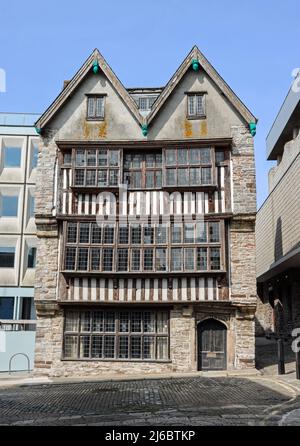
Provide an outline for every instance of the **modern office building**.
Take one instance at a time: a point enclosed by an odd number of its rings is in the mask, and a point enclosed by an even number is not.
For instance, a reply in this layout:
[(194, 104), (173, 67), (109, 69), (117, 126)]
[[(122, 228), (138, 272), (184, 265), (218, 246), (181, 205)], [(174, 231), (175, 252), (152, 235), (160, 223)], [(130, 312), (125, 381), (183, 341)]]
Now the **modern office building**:
[(54, 376), (77, 376), (122, 373), (149, 373), (177, 371), (216, 370), (254, 367), (254, 316), (256, 307), (255, 236), (256, 194), (253, 140), (257, 120), (239, 99), (198, 49), (194, 47), (164, 88), (125, 88), (98, 51), (94, 51), (35, 124), (41, 136), (36, 189), (36, 219), (38, 242), (38, 255), (35, 286), (35, 301), (37, 314), (36, 373)]
[[(37, 242), (34, 215), (36, 170), (38, 155), (38, 136), (34, 127), (34, 123), (40, 115), (31, 114), (0, 113), (0, 371), (8, 371), (9, 361), (14, 354), (19, 353), (26, 354), (30, 360), (30, 367), (33, 368), (35, 325), (31, 322), (35, 319), (34, 300), (34, 280)], [(13, 358), (11, 365), (12, 370), (27, 369), (27, 360), (22, 354)]]
[(293, 328), (300, 327), (300, 184), (299, 180), (300, 172), (300, 137), (299, 133), (300, 123), (300, 75), (298, 75), (284, 101), (267, 137), (267, 159), (276, 161), (276, 165), (269, 170), (269, 195), (259, 210), (257, 216), (256, 234), (257, 248), (257, 273), (258, 289), (257, 334), (268, 332), (290, 334)]

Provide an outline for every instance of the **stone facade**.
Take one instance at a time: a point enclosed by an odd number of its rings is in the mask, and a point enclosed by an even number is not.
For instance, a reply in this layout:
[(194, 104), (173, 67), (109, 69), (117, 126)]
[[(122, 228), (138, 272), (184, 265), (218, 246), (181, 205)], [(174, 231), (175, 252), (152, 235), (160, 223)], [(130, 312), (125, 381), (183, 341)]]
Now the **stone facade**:
[[(179, 372), (196, 371), (199, 366), (199, 332), (205, 321), (219, 321), (226, 332), (226, 369), (237, 369), (254, 367), (254, 316), (256, 305), (255, 264), (255, 240), (254, 233), (256, 201), (253, 139), (249, 131), (248, 123), (237, 111), (237, 99), (225, 100), (205, 71), (196, 74), (187, 66), (186, 71), (175, 92), (168, 100), (151, 125), (148, 137), (144, 137), (135, 116), (130, 116), (131, 103), (114, 89), (104, 73), (100, 72), (98, 80), (91, 71), (85, 75), (69, 101), (62, 105), (42, 130), (37, 181), (36, 208), (36, 218), (38, 242), (38, 259), (36, 273), (35, 298), (37, 314), (37, 335), (35, 373), (53, 376), (88, 376), (119, 374)], [(113, 289), (105, 293), (111, 301), (105, 301), (101, 293), (98, 301), (92, 302), (94, 295), (97, 300), (99, 295), (90, 288), (79, 292), (77, 301), (73, 295), (66, 300), (65, 295), (71, 296), (68, 290), (75, 289), (73, 277), (61, 272), (65, 248), (64, 221), (86, 219), (74, 211), (77, 201), (72, 201), (73, 215), (61, 215), (61, 187), (68, 173), (62, 178), (59, 162), (61, 155), (60, 146), (80, 143), (89, 144), (111, 144), (120, 141), (124, 145), (133, 143), (144, 148), (153, 144), (164, 146), (166, 139), (184, 144), (188, 143), (215, 144), (228, 147), (230, 158), (224, 189), (226, 207), (220, 212), (215, 208), (212, 215), (206, 215), (207, 220), (219, 218), (224, 222), (223, 270), (195, 278), (192, 274), (173, 275), (172, 282), (154, 274), (143, 279), (144, 286), (150, 281), (149, 297), (158, 300), (150, 306), (148, 302), (124, 302), (122, 295), (114, 292), (125, 280), (117, 275), (112, 279), (103, 278), (105, 286), (111, 282)], [(63, 355), (64, 321), (65, 310), (73, 307), (85, 309), (126, 308), (160, 308), (160, 304), (169, 311), (169, 358), (163, 361), (124, 360), (66, 359)], [(208, 116), (201, 121), (202, 129), (206, 128), (205, 135), (196, 131), (197, 120), (191, 121), (193, 130), (187, 133), (178, 123), (186, 122), (185, 90), (198, 88), (199, 76), (208, 88), (207, 106)], [(92, 92), (98, 94), (104, 91), (107, 96), (106, 130), (95, 129), (98, 124), (90, 122), (86, 123), (84, 95)], [(78, 275), (79, 287), (93, 287), (93, 279), (85, 279), (87, 275)], [(213, 203), (213, 192), (209, 191), (207, 201), (208, 211)], [(79, 199), (73, 190), (70, 194), (72, 200)], [(120, 115), (122, 111), (126, 125), (126, 133)], [(181, 284), (177, 296), (173, 289)], [(195, 284), (201, 284), (206, 284), (199, 290)], [(168, 289), (166, 295), (164, 290), (165, 282)], [(191, 288), (186, 292), (187, 282)], [(174, 124), (177, 129), (174, 137)], [(126, 283), (132, 280), (125, 277)]]

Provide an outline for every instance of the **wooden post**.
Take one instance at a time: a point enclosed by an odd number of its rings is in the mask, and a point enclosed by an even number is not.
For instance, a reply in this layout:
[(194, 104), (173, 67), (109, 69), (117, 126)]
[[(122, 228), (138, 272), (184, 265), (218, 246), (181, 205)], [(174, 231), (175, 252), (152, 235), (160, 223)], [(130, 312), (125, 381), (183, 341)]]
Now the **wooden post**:
[(280, 337), (277, 339), (278, 351), (278, 374), (281, 375), (285, 374), (285, 370), (284, 351), (284, 342), (282, 337)]
[(296, 351), (296, 379), (300, 380), (300, 351)]

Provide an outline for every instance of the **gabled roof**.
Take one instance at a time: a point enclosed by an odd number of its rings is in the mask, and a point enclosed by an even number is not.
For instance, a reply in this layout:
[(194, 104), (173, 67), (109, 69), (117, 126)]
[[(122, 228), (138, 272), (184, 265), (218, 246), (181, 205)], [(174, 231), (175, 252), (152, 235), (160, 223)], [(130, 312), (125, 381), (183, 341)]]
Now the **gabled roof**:
[(200, 64), (200, 69), (203, 69), (219, 88), (221, 91), (227, 98), (233, 106), (240, 114), (244, 118), (247, 123), (253, 122), (257, 123), (257, 119), (249, 110), (231, 89), (228, 85), (200, 51), (197, 46), (194, 46), (188, 55), (171, 78), (155, 102), (153, 107), (147, 118), (147, 123), (150, 124), (160, 110), (167, 99), (171, 94), (191, 66), (193, 59), (197, 59)]
[(92, 71), (94, 62), (97, 61), (100, 69), (111, 83), (130, 110), (133, 115), (141, 125), (144, 121), (134, 100), (117, 77), (97, 48), (95, 49), (86, 61), (57, 97), (54, 101), (42, 115), (36, 123), (36, 127), (42, 128), (46, 126), (47, 124), (59, 110), (88, 73)]

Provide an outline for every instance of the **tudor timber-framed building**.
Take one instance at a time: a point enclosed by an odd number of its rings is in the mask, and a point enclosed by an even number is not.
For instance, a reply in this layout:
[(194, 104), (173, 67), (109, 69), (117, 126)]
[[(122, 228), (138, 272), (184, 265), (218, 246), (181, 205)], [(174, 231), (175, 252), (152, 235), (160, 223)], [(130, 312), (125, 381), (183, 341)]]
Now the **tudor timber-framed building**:
[(227, 85), (198, 49), (194, 47), (164, 88), (125, 89), (99, 52), (95, 50), (35, 125), (41, 135), (36, 196), (36, 219), (38, 242), (35, 295), (37, 317), (36, 372), (54, 376), (89, 375), (142, 372), (147, 373), (254, 367), (254, 315), (256, 306), (255, 253), (254, 235), (256, 200), (253, 137), (255, 133), (256, 119)]

